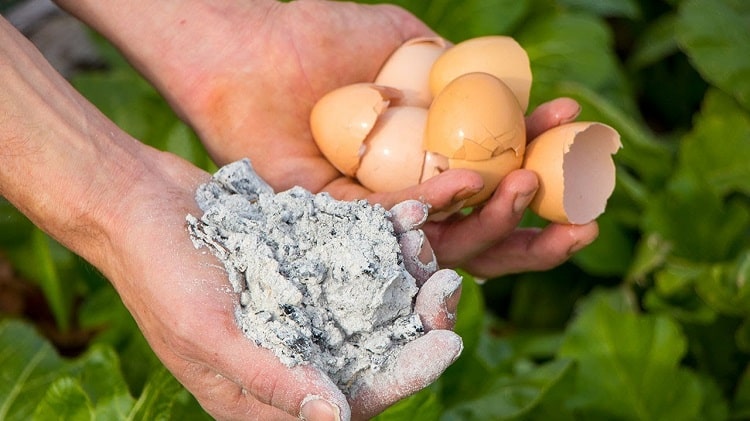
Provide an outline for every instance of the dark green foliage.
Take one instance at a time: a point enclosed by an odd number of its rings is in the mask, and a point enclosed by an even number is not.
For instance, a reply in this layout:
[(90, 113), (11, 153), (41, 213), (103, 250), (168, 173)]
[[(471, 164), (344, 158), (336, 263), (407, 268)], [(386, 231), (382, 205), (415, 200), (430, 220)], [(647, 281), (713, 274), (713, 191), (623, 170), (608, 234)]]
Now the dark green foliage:
[[(559, 96), (571, 96), (583, 105), (582, 119), (606, 122), (621, 132), (624, 148), (617, 156), (618, 185), (600, 222), (600, 239), (563, 266), (546, 272), (506, 276), (478, 285), (467, 275), (456, 329), (466, 341), (463, 356), (432, 386), (389, 409), (377, 420), (603, 420), (714, 420), (750, 418), (750, 53), (750, 3), (743, 0), (494, 0), (446, 1), (400, 0), (396, 2), (419, 16), (445, 37), (456, 41), (487, 34), (512, 34), (529, 52), (535, 77), (531, 106)], [(0, 249), (19, 274), (42, 287), (59, 329), (94, 328), (99, 332), (78, 358), (63, 358), (25, 323), (5, 321), (0, 326), (0, 418), (9, 420), (63, 416), (67, 419), (206, 419), (191, 398), (158, 362), (110, 286), (81, 260), (46, 237), (0, 197)], [(141, 80), (110, 48), (103, 46), (111, 65), (110, 71), (80, 75), (74, 84), (127, 132), (160, 149), (172, 151), (211, 171), (213, 167), (193, 133), (177, 119), (154, 90)], [(525, 224), (541, 224), (531, 214)]]

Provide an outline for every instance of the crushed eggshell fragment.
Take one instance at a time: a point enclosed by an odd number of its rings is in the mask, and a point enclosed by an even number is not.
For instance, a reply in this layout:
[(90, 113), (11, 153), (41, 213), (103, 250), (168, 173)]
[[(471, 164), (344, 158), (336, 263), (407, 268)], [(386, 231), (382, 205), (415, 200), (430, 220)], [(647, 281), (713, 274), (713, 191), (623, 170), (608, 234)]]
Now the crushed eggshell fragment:
[(433, 98), (429, 85), (429, 74), (433, 64), (448, 47), (447, 42), (441, 37), (421, 37), (408, 40), (391, 55), (379, 72), (374, 84), (400, 89), (403, 94), (402, 105), (417, 106), (428, 108)]
[(483, 36), (461, 42), (448, 49), (437, 59), (432, 67), (429, 78), (430, 89), (435, 97), (452, 81), (462, 75), (474, 72), (481, 72), (493, 75), (504, 82), (515, 95), (524, 113), (528, 107), (532, 76), (529, 57), (521, 45), (513, 37), (503, 36)]
[(574, 122), (555, 127), (543, 133), (527, 146), (523, 168), (534, 171), (539, 178), (540, 188), (528, 208), (547, 220), (561, 223), (584, 224), (592, 221), (604, 212), (607, 201), (615, 188), (615, 166), (612, 156), (622, 147), (619, 135), (614, 129), (602, 123), (590, 122)]
[(419, 107), (404, 106), (390, 107), (381, 115), (369, 135), (365, 143), (366, 153), (362, 156), (356, 176), (362, 185), (374, 191), (383, 192), (391, 192), (407, 188), (420, 183), (423, 171), (424, 151), (422, 147), (422, 139), (427, 116), (427, 110)]
[(325, 157), (341, 172), (350, 177), (354, 177), (359, 166), (361, 156), (365, 153), (363, 143), (375, 125), (379, 117), (389, 106), (391, 102), (400, 98), (402, 94), (397, 89), (375, 85), (371, 83), (360, 83), (342, 87), (328, 93), (315, 104), (311, 112), (310, 123), (312, 134), (319, 148)]
[(513, 93), (502, 81), (491, 75), (484, 73), (470, 73), (457, 78), (447, 85), (435, 98), (429, 110), (424, 142), (425, 150), (441, 154), (451, 159), (482, 160), (501, 154), (507, 150), (512, 150), (522, 155), (525, 143), (525, 122), (523, 113)]

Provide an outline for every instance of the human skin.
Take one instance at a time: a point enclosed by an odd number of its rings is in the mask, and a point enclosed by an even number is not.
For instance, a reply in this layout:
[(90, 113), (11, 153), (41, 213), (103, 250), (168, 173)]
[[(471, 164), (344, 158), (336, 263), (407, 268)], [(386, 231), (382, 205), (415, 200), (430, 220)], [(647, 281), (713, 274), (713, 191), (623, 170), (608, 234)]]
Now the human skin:
[[(98, 268), (112, 283), (158, 357), (216, 419), (296, 420), (366, 419), (435, 380), (461, 353), (461, 339), (451, 331), (461, 280), (452, 269), (431, 273), (417, 295), (416, 308), (426, 327), (427, 334), (408, 344), (395, 362), (393, 371), (385, 370), (348, 400), (320, 370), (310, 366), (285, 367), (269, 350), (257, 347), (238, 329), (233, 312), (237, 301), (224, 271), (213, 256), (193, 247), (185, 226), (186, 214), (201, 215), (193, 196), (197, 187), (211, 176), (178, 157), (147, 147), (122, 131), (85, 100), (46, 62), (39, 52), (5, 20), (0, 18), (0, 133), (0, 193), (45, 231)], [(401, 237), (413, 233), (427, 214), (421, 203), (405, 202), (393, 210), (394, 225)], [(424, 355), (431, 355), (431, 364), (423, 364)]]
[[(180, 116), (196, 130), (214, 159), (221, 164), (249, 156), (259, 174), (278, 191), (298, 184), (312, 191), (327, 191), (339, 199), (365, 198), (388, 207), (405, 199), (420, 199), (430, 204), (434, 213), (453, 208), (481, 189), (481, 176), (468, 170), (450, 170), (415, 187), (392, 193), (373, 193), (337, 171), (322, 155), (312, 140), (308, 120), (311, 108), (321, 96), (335, 88), (357, 82), (372, 81), (388, 56), (406, 40), (414, 37), (436, 35), (426, 25), (402, 9), (391, 5), (367, 5), (319, 0), (304, 0), (285, 3), (269, 0), (219, 2), (203, 0), (154, 2), (147, 0), (104, 2), (93, 0), (57, 0), (63, 6), (109, 38), (160, 91)], [(424, 229), (442, 266), (463, 268), (479, 277), (488, 278), (515, 272), (549, 269), (567, 260), (572, 254), (592, 242), (599, 233), (595, 222), (584, 225), (551, 224), (541, 230), (516, 228), (539, 185), (535, 173), (520, 169), (506, 176), (490, 200), (472, 214), (426, 224)], [(527, 119), (527, 139), (532, 139), (549, 128), (574, 119), (580, 110), (576, 102), (563, 98), (541, 105)]]
[[(382, 378), (364, 395), (349, 402), (309, 366), (288, 370), (268, 353), (251, 346), (237, 331), (231, 316), (234, 298), (223, 292), (227, 278), (211, 257), (196, 251), (184, 239), (184, 214), (198, 212), (192, 199), (194, 188), (209, 176), (175, 157), (146, 147), (117, 129), (59, 79), (6, 24), (3, 29), (13, 42), (4, 45), (4, 55), (14, 59), (0, 66), (4, 83), (13, 88), (2, 93), (3, 116), (0, 191), (41, 227), (95, 265), (112, 281), (159, 357), (212, 415), (222, 419), (294, 419), (308, 396), (318, 395), (336, 407), (313, 401), (305, 413), (309, 419), (329, 419), (337, 410), (344, 419), (351, 408), (352, 418), (367, 418), (432, 381), (458, 353), (455, 341), (434, 335), (418, 345), (436, 345), (431, 352), (417, 346), (405, 355), (404, 368), (412, 355), (419, 362), (429, 355), (431, 364), (416, 364), (417, 370), (403, 370), (407, 378)], [(259, 173), (277, 190), (297, 185), (346, 199), (365, 197), (389, 207), (408, 198), (424, 199), (435, 212), (448, 209), (481, 189), (481, 177), (469, 171), (449, 171), (417, 187), (392, 194), (373, 194), (335, 171), (313, 144), (307, 124), (308, 113), (317, 98), (333, 88), (357, 81), (372, 80), (385, 58), (406, 39), (432, 33), (420, 22), (399, 8), (306, 0), (288, 3), (259, 0), (245, 2), (179, 1), (126, 1), (60, 0), (60, 4), (111, 39), (197, 132), (219, 164), (249, 156)], [(424, 228), (443, 266), (461, 266), (482, 277), (555, 266), (596, 237), (596, 225), (576, 226), (552, 225), (540, 231), (515, 229), (538, 184), (533, 172), (518, 171), (507, 176), (490, 201), (469, 217), (425, 224)], [(576, 116), (579, 106), (570, 100), (556, 100), (537, 109), (528, 119), (529, 137)], [(443, 293), (450, 280), (444, 276), (422, 290), (437, 292), (418, 300), (419, 307), (439, 307), (445, 302), (445, 310), (425, 323), (440, 332), (449, 327), (458, 293)]]

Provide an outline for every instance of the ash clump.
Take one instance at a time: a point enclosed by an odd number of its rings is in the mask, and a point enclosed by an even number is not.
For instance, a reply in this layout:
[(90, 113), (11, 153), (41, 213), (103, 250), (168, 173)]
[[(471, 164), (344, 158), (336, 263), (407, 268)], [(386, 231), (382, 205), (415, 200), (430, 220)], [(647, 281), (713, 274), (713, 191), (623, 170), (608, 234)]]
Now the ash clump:
[(236, 312), (238, 325), (257, 345), (271, 349), (285, 365), (312, 364), (323, 370), (347, 395), (356, 392), (356, 387), (373, 374), (386, 367), (406, 343), (422, 335), (423, 329), (419, 316), (413, 312), (413, 300), (418, 290), (415, 280), (405, 269), (397, 239), (387, 211), (378, 205), (373, 206), (364, 201), (336, 201), (326, 193), (315, 194), (298, 187), (276, 194), (253, 170), (248, 159), (224, 166), (196, 192), (196, 200), (204, 213), (199, 219), (188, 214), (188, 229), (196, 247), (206, 246), (223, 262), (233, 287), (240, 297)]

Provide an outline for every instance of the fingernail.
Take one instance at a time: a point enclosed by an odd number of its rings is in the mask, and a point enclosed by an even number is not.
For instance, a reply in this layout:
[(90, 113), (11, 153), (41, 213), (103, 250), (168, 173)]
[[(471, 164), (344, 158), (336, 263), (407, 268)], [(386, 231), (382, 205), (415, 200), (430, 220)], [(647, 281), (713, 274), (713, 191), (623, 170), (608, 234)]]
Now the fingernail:
[(434, 252), (429, 242), (426, 238), (424, 234), (420, 231), (421, 240), (419, 245), (420, 249), (417, 255), (418, 260), (425, 266), (430, 266), (434, 265), (436, 260), (435, 257)]
[(465, 188), (454, 195), (452, 199), (453, 202), (465, 201), (475, 195), (481, 191), (481, 187), (480, 189), (474, 188)]
[(402, 233), (423, 225), (427, 218), (429, 209), (427, 204), (414, 200), (408, 200), (399, 203), (392, 207), (390, 211), (392, 218), (392, 222), (396, 233)]
[(300, 419), (308, 421), (340, 421), (340, 411), (338, 407), (318, 396), (308, 396), (303, 400), (300, 411)]
[(580, 242), (581, 241), (576, 241), (568, 250), (568, 256), (571, 256), (582, 249), (587, 245)]
[(532, 200), (536, 191), (532, 191), (522, 192), (517, 193), (513, 203), (513, 209), (514, 213), (521, 213), (525, 210)]
[(577, 104), (577, 106), (574, 112), (568, 117), (567, 121), (572, 121), (576, 119), (580, 114), (582, 110), (580, 104)]
[(446, 317), (451, 321), (455, 322), (456, 318), (456, 313), (458, 305), (459, 300), (461, 295), (462, 285), (462, 277), (457, 275), (453, 282), (446, 285), (448, 287), (443, 302), (445, 303), (446, 313)]
[(409, 231), (400, 237), (398, 241), (402, 249), (402, 253), (404, 256), (404, 263), (408, 272), (416, 279), (418, 286), (421, 286), (437, 269), (437, 264), (433, 250), (421, 231)]

